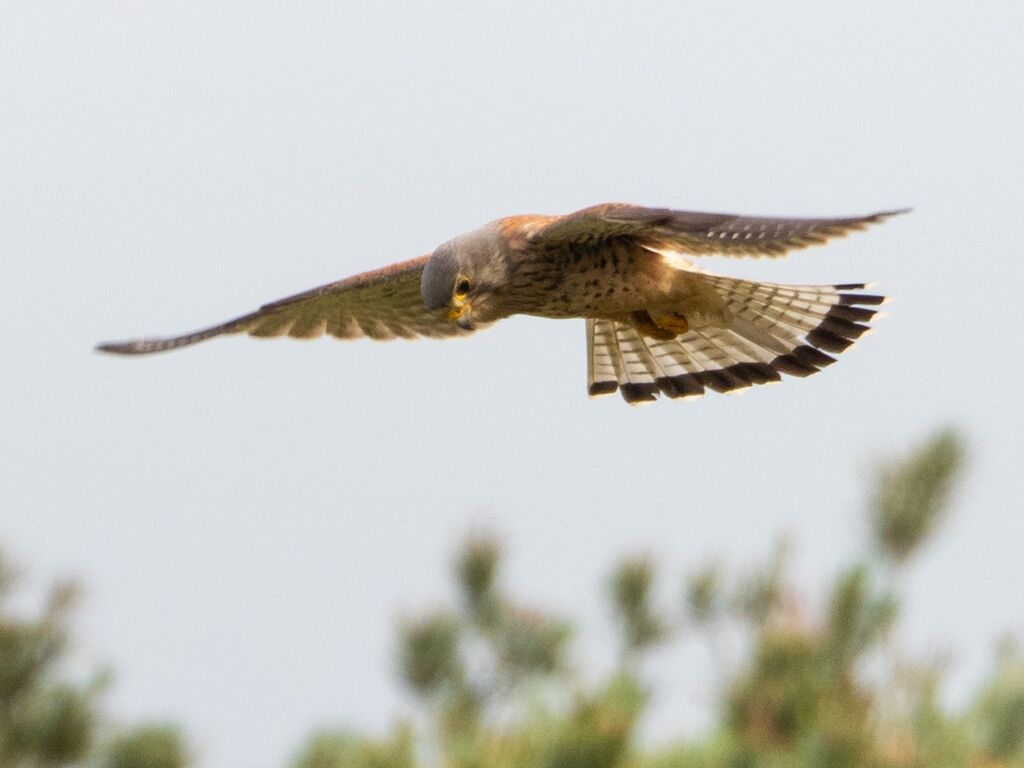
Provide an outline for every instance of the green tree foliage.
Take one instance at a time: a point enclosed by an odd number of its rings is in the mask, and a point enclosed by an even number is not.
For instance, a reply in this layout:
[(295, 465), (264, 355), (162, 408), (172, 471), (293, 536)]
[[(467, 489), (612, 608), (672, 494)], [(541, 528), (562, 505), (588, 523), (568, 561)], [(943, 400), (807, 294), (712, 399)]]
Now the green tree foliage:
[(322, 730), (314, 733), (293, 763), (293, 768), (413, 768), (416, 764), (413, 752), (413, 742), (411, 730), (406, 726), (401, 726), (388, 740), (376, 740), (348, 730)]
[(496, 577), (498, 564), (501, 556), (501, 549), (498, 541), (492, 537), (482, 536), (474, 536), (467, 539), (456, 560), (455, 571), (465, 611), (478, 629), (484, 632), (494, 631), (501, 614), (499, 597), (496, 590)]
[(704, 566), (690, 575), (685, 584), (685, 604), (689, 620), (697, 627), (705, 628), (720, 619), (723, 612), (721, 589), (722, 575), (718, 564), (712, 563)]
[(0, 766), (57, 766), (80, 761), (88, 755), (93, 744), (98, 715), (96, 706), (97, 684), (76, 685), (61, 679), (61, 662), (68, 648), (68, 617), (77, 597), (77, 589), (69, 582), (60, 583), (51, 588), (46, 603), (39, 616), (28, 618), (16, 615), (10, 605), (19, 578), (15, 570), (0, 554)]
[(446, 612), (437, 612), (404, 622), (401, 628), (400, 646), (401, 650), (400, 665), (403, 679), (413, 692), (424, 698), (429, 698), (445, 689), (458, 690), (464, 685), (464, 673), (459, 653), (460, 628), (457, 616)]
[(0, 550), (0, 768), (45, 768), (70, 765), (99, 766), (103, 768), (184, 768), (188, 763), (183, 740), (175, 730), (165, 727), (140, 728), (110, 740), (104, 738), (109, 728), (102, 716), (100, 698), (108, 680), (102, 673), (80, 684), (68, 679), (63, 670), (71, 647), (69, 617), (78, 597), (78, 588), (72, 582), (59, 582), (50, 589), (42, 609), (37, 616), (23, 616), (13, 609), (15, 593), (20, 584), (19, 575)]
[[(944, 666), (933, 661), (909, 661), (894, 648), (899, 604), (888, 564), (904, 570), (946, 514), (964, 463), (964, 443), (954, 430), (944, 430), (905, 455), (878, 467), (867, 510), (872, 534), (862, 561), (843, 567), (822, 594), (806, 593), (787, 576), (788, 546), (780, 544), (765, 563), (732, 576), (718, 562), (700, 567), (684, 579), (682, 617), (668, 615), (654, 604), (656, 567), (648, 557), (627, 557), (608, 576), (608, 599), (620, 635), (620, 663), (603, 681), (583, 674), (569, 663), (570, 624), (509, 598), (500, 581), (502, 550), (497, 540), (479, 536), (469, 538), (454, 559), (459, 604), (401, 624), (400, 667), (404, 684), (424, 702), (428, 749), (390, 753), (379, 749), (371, 756), (349, 735), (330, 754), (345, 756), (323, 766), (416, 766), (512, 768), (827, 768), (1024, 767), (1024, 659), (1008, 643), (974, 703), (961, 713), (945, 709), (939, 695)], [(651, 652), (675, 636), (684, 642), (703, 637), (722, 670), (718, 722), (707, 734), (655, 749), (640, 744), (637, 731), (649, 701), (647, 682), (640, 678)], [(740, 650), (735, 659), (725, 659), (725, 639)], [(317, 736), (302, 754), (311, 755)], [(321, 765), (306, 759), (298, 767)]]
[(980, 692), (971, 718), (978, 747), (995, 762), (1024, 766), (1024, 657), (1015, 641), (1006, 638), (1001, 644), (992, 676)]
[(953, 428), (945, 428), (903, 457), (879, 464), (869, 504), (869, 517), (872, 525), (875, 543), (880, 552), (895, 565), (903, 565), (935, 531), (949, 510), (950, 498), (964, 467), (966, 450), (963, 439)]
[(181, 732), (173, 725), (142, 725), (114, 738), (107, 747), (101, 762), (102, 768), (185, 768), (189, 763), (187, 748)]
[[(315, 731), (292, 759), (291, 768), (930, 768), (1024, 768), (1024, 656), (1012, 640), (1002, 642), (991, 672), (972, 701), (959, 710), (948, 708), (940, 694), (946, 666), (940, 659), (914, 659), (898, 647), (899, 581), (947, 513), (965, 462), (964, 442), (953, 430), (943, 430), (911, 451), (878, 467), (865, 509), (871, 533), (860, 559), (839, 569), (832, 581), (809, 592), (793, 581), (788, 571), (789, 547), (781, 543), (762, 565), (733, 574), (719, 563), (706, 564), (685, 575), (679, 616), (661, 609), (654, 598), (658, 572), (650, 557), (625, 557), (608, 574), (607, 597), (619, 636), (619, 663), (600, 676), (572, 664), (571, 623), (510, 595), (501, 581), (502, 547), (494, 537), (471, 535), (456, 554), (452, 568), (458, 596), (453, 605), (406, 617), (398, 624), (397, 672), (418, 706), (418, 715), (378, 737), (342, 728)], [(94, 768), (187, 768), (192, 757), (182, 733), (171, 725), (150, 725), (124, 730), (105, 722), (99, 707), (103, 677), (77, 684), (60, 672), (69, 647), (68, 616), (78, 593), (72, 584), (56, 584), (36, 617), (17, 616), (10, 597), (19, 584), (15, 570), (0, 556), (0, 768), (43, 768), (72, 765)], [(640, 739), (642, 722), (658, 682), (652, 652), (670, 642), (705, 642), (719, 671), (716, 722), (708, 731), (654, 747)]]
[(754, 567), (743, 574), (737, 584), (731, 601), (733, 610), (754, 627), (761, 627), (777, 616), (783, 606), (784, 590), (783, 576), (789, 548), (785, 541), (780, 541), (776, 545), (771, 558), (768, 563)]
[(648, 557), (631, 557), (621, 561), (612, 574), (609, 590), (613, 609), (620, 625), (622, 650), (625, 659), (631, 659), (665, 639), (668, 630), (665, 622), (653, 606), (651, 591), (654, 579), (654, 566)]

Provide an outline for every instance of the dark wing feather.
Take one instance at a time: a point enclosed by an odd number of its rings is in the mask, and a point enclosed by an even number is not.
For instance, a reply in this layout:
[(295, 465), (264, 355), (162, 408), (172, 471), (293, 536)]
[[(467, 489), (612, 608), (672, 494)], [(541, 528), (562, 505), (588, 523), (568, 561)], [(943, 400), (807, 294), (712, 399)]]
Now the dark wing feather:
[(358, 275), (265, 305), (255, 312), (203, 330), (175, 337), (142, 339), (97, 345), (99, 350), (119, 354), (143, 354), (169, 350), (193, 344), (216, 336), (243, 332), (260, 337), (287, 336), (295, 338), (314, 338), (326, 334), (345, 339), (363, 337), (384, 340), (400, 337), (448, 337), (470, 333), (447, 319), (444, 312), (431, 312), (424, 306), (420, 292), (420, 280), (423, 267), (429, 257), (425, 256)]
[(569, 243), (595, 243), (625, 237), (651, 248), (695, 255), (753, 256), (780, 256), (789, 251), (820, 243), (884, 220), (905, 210), (884, 211), (864, 216), (837, 218), (779, 218), (691, 212), (660, 208), (647, 208), (625, 204), (606, 204), (584, 209), (558, 219), (531, 234), (530, 242), (539, 246), (560, 246)]

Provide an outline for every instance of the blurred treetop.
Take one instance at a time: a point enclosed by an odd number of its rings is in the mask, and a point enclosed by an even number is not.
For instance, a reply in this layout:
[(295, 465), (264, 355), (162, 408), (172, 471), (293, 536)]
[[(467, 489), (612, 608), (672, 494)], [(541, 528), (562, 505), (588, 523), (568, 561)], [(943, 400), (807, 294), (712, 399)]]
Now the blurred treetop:
[[(682, 577), (676, 610), (659, 609), (653, 598), (660, 574), (652, 558), (630, 554), (611, 569), (606, 592), (618, 635), (618, 665), (602, 678), (573, 666), (571, 622), (510, 597), (501, 582), (502, 545), (495, 537), (469, 536), (454, 557), (453, 574), (459, 597), (454, 605), (405, 617), (398, 627), (397, 673), (418, 705), (418, 716), (376, 736), (345, 728), (316, 730), (296, 753), (290, 768), (792, 768), (799, 766), (893, 768), (1024, 768), (1024, 657), (1013, 639), (1001, 641), (991, 673), (968, 704), (954, 712), (939, 697), (945, 667), (933, 660), (914, 660), (898, 645), (902, 575), (948, 516), (965, 464), (965, 443), (956, 431), (946, 428), (899, 457), (877, 465), (865, 510), (871, 534), (862, 558), (841, 568), (820, 594), (794, 583), (788, 574), (788, 548), (781, 542), (761, 566), (733, 575), (718, 562), (698, 564)], [(179, 729), (159, 724), (123, 728), (107, 722), (100, 707), (104, 675), (82, 685), (67, 681), (60, 671), (69, 647), (68, 616), (77, 592), (71, 584), (57, 584), (37, 617), (15, 616), (10, 599), (19, 582), (13, 568), (0, 556), (0, 767), (79, 765), (103, 768), (183, 768), (194, 760)], [(637, 735), (651, 699), (652, 684), (642, 676), (655, 648), (676, 642), (704, 642), (717, 666), (716, 721), (706, 733), (655, 748)]]
[(70, 649), (69, 618), (79, 592), (72, 582), (58, 582), (50, 590), (40, 614), (31, 618), (17, 614), (13, 607), (15, 592), (20, 585), (20, 576), (0, 551), (0, 768), (46, 768), (69, 765), (97, 765), (106, 768), (181, 768), (188, 762), (183, 740), (177, 730), (168, 726), (147, 726), (124, 732), (103, 722), (99, 699), (107, 682), (107, 674), (98, 674), (83, 684), (68, 680), (63, 668)]

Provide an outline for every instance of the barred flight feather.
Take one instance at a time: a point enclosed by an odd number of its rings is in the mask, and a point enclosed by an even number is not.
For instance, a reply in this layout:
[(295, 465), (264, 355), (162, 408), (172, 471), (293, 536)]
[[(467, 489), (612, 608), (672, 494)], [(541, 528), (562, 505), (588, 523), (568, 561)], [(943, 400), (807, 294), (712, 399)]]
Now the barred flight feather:
[(329, 335), (343, 340), (365, 336), (379, 341), (420, 336), (435, 337), (463, 336), (471, 332), (449, 321), (443, 312), (429, 311), (423, 304), (420, 292), (421, 276), (427, 257), (421, 257), (322, 286), (263, 306), (257, 311), (200, 331), (169, 338), (153, 338), (101, 344), (98, 349), (117, 354), (146, 354), (179, 348), (225, 334), (244, 333), (263, 338), (287, 336), (303, 340)]

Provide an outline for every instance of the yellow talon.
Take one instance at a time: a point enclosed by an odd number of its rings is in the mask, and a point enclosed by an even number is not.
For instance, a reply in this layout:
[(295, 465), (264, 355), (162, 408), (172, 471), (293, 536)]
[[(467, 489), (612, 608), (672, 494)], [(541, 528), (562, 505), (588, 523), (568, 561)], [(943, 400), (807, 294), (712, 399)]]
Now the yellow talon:
[(689, 325), (685, 317), (679, 313), (660, 313), (653, 315), (644, 310), (632, 312), (631, 320), (634, 327), (643, 335), (659, 340), (671, 340), (689, 331)]
[(677, 335), (682, 335), (689, 331), (689, 324), (685, 316), (680, 313), (667, 313), (655, 316), (654, 321), (659, 327), (665, 331), (674, 333)]

